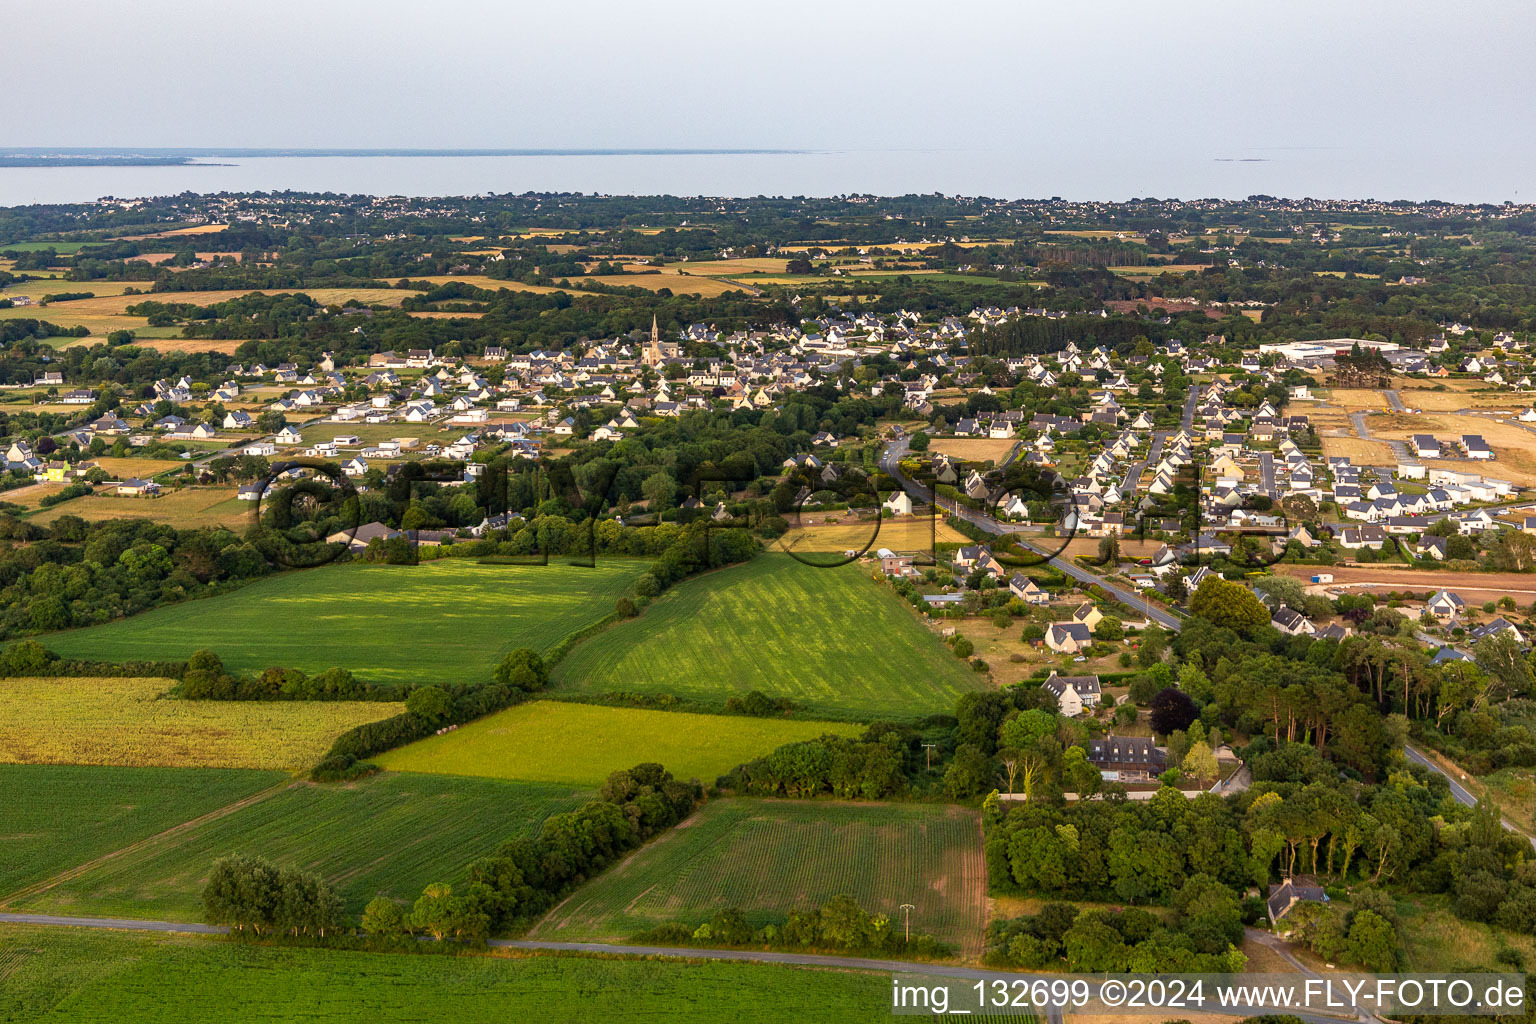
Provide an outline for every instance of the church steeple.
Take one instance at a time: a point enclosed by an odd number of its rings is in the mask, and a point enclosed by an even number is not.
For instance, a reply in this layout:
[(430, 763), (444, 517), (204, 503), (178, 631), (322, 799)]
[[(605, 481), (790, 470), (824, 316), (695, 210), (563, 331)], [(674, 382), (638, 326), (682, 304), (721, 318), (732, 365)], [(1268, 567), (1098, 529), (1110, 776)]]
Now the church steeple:
[(651, 330), (651, 340), (653, 344), (659, 343), (659, 327), (656, 315), (653, 313), (653, 322)]

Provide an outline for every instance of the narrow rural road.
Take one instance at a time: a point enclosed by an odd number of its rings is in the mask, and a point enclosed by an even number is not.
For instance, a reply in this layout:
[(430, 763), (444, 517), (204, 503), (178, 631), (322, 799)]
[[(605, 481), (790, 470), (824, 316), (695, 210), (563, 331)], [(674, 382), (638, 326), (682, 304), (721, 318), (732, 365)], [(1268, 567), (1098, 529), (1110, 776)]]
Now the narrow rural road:
[[(1475, 806), (1478, 799), (1432, 759), (1405, 742), (1404, 754), (1411, 762), (1421, 765), (1446, 778), (1453, 798), (1465, 806)], [(1507, 819), (1501, 817), (1502, 824), (1507, 829), (1528, 838), (1534, 848), (1536, 848), (1536, 837), (1529, 836)]]
[[(546, 952), (593, 953), (610, 955), (701, 959), (834, 968), (936, 978), (952, 978), (970, 982), (1008, 975), (1022, 979), (1052, 981), (1062, 977), (1057, 974), (1028, 974), (935, 963), (751, 950), (677, 948), (662, 946), (520, 940), (490, 940), (489, 947)], [(226, 934), (228, 929), (212, 925), (137, 919), (76, 917), (36, 914), (0, 913), (0, 923), (169, 933)], [(1348, 1016), (1288, 1011), (1311, 1024), (1338, 1024), (1341, 1020), (1360, 1019)], [(1284, 1007), (1239, 1006), (1224, 1012), (1252, 1015)], [(1063, 1016), (1059, 1011), (1042, 1014), (1049, 1021), (1061, 1021)], [(1303, 972), (1311, 973), (1290, 957), (1285, 957)], [(1090, 988), (1097, 994), (1096, 984), (1090, 981)]]

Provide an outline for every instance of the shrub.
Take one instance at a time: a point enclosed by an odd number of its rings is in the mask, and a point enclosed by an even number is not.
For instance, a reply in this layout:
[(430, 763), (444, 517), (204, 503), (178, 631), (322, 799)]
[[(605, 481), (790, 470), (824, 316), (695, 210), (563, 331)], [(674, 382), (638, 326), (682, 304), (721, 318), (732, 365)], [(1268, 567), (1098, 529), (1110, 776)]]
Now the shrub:
[(525, 693), (532, 693), (544, 689), (548, 682), (548, 670), (539, 654), (533, 650), (525, 647), (516, 649), (505, 656), (495, 671), (495, 679), (498, 684), (520, 690)]

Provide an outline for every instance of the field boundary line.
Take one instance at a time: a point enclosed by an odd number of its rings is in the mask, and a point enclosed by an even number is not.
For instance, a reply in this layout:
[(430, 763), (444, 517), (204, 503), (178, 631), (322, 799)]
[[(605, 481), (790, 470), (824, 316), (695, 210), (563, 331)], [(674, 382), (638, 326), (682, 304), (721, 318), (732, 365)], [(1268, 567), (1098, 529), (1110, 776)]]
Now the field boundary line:
[(104, 854), (48, 878), (21, 888), (0, 899), (0, 907), (8, 907), (18, 900), (33, 898), (114, 860), (192, 831), (208, 823), (252, 806), (299, 784), (294, 780), (290, 779), (273, 786), (142, 839), (123, 847)]

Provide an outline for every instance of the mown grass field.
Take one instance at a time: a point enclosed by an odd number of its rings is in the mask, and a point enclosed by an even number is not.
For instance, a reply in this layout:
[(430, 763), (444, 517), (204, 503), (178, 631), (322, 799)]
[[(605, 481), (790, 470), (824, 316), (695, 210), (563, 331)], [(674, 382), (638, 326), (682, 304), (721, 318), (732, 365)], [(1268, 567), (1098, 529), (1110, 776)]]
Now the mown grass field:
[(851, 565), (834, 569), (813, 568), (783, 554), (765, 554), (748, 563), (704, 575), (673, 588), (636, 618), (624, 621), (577, 645), (552, 675), (554, 687), (585, 692), (633, 691), (672, 694), (692, 701), (717, 703), (754, 689), (796, 702), (804, 714), (867, 718), (877, 716), (909, 718), (953, 710), (958, 695), (988, 685), (919, 624), (893, 592), (870, 579), (868, 566)]
[(902, 919), (901, 904), (913, 903), (912, 930), (936, 935), (970, 953), (979, 952), (986, 916), (986, 875), (978, 813), (952, 805), (830, 803), (736, 798), (711, 801), (692, 818), (585, 885), (534, 927), (529, 936), (551, 940), (622, 939), (669, 920), (701, 923), (719, 908), (738, 907), (756, 924), (799, 907), (812, 907), (840, 893), (854, 896), (865, 909)]
[[(238, 527), (250, 523), (252, 503), (239, 501), (236, 496), (237, 488), (230, 486), (194, 486), (176, 490), (167, 490), (157, 498), (117, 496), (104, 487), (99, 492), (60, 503), (34, 514), (33, 520), (44, 525), (63, 515), (74, 515), (91, 522), (119, 519), (148, 518), (183, 530), (219, 526)], [(160, 462), (158, 472), (179, 468), (178, 464)], [(121, 460), (143, 462), (150, 460)]]
[(770, 543), (783, 552), (840, 554), (849, 550), (860, 551), (868, 547), (867, 554), (871, 557), (881, 548), (888, 548), (896, 552), (934, 554), (932, 547), (941, 544), (967, 545), (971, 541), (941, 519), (936, 521), (932, 516), (903, 516), (880, 520), (877, 533), (874, 520), (800, 526), (794, 526), (783, 535)]
[(891, 1019), (888, 975), (800, 968), (771, 964), (600, 959), (554, 956), (432, 956), (250, 946), (197, 937), (0, 925), (0, 1021), (86, 1024), (188, 1024), (238, 1016), (269, 1021), (301, 1020), (323, 1024), (410, 1024), (439, 1020), (465, 1024), (504, 1024), (525, 1019), (543, 1024), (590, 1024), (597, 1021), (687, 1021), (699, 1024), (834, 1020), (854, 1024), (883, 1024)]
[(643, 762), (658, 762), (680, 779), (697, 778), (708, 786), (730, 769), (787, 743), (831, 733), (856, 736), (862, 728), (851, 724), (695, 714), (546, 701), (537, 701), (513, 707), (448, 732), (390, 751), (371, 760), (393, 770), (599, 786), (610, 773)]
[(159, 698), (174, 681), (154, 678), (11, 678), (0, 687), (0, 763), (235, 768), (295, 770), (310, 767), (322, 757), (337, 735), (358, 725), (402, 712), (404, 704), (387, 702), (275, 702), (187, 701)]
[(15, 890), (278, 784), (285, 776), (275, 772), (157, 768), (110, 768), (74, 766), (0, 765), (0, 905)]
[(417, 775), (384, 774), (347, 785), (295, 784), (290, 788), (166, 840), (148, 843), (16, 903), (30, 912), (76, 915), (127, 916), (180, 921), (202, 920), (201, 893), (213, 860), (230, 852), (256, 853), (278, 864), (316, 872), (337, 888), (349, 913), (358, 914), (376, 894), (412, 902), (428, 883), (463, 883), (469, 862), (493, 851), (502, 840), (534, 831), (547, 816), (576, 808), (591, 795), (571, 787)]
[(594, 568), (573, 567), (552, 560), (549, 566), (480, 565), (464, 558), (407, 566), (348, 564), (284, 573), (217, 597), (157, 608), (128, 619), (48, 636), (42, 642), (65, 656), (114, 661), (184, 657), (201, 647), (217, 651), (228, 668), (251, 673), (277, 664), (313, 672), (339, 665), (370, 681), (387, 684), (414, 681), (473, 682), (487, 680), (505, 652), (525, 646), (544, 651), (612, 611), (614, 602), (647, 567), (649, 563), (600, 559)]

